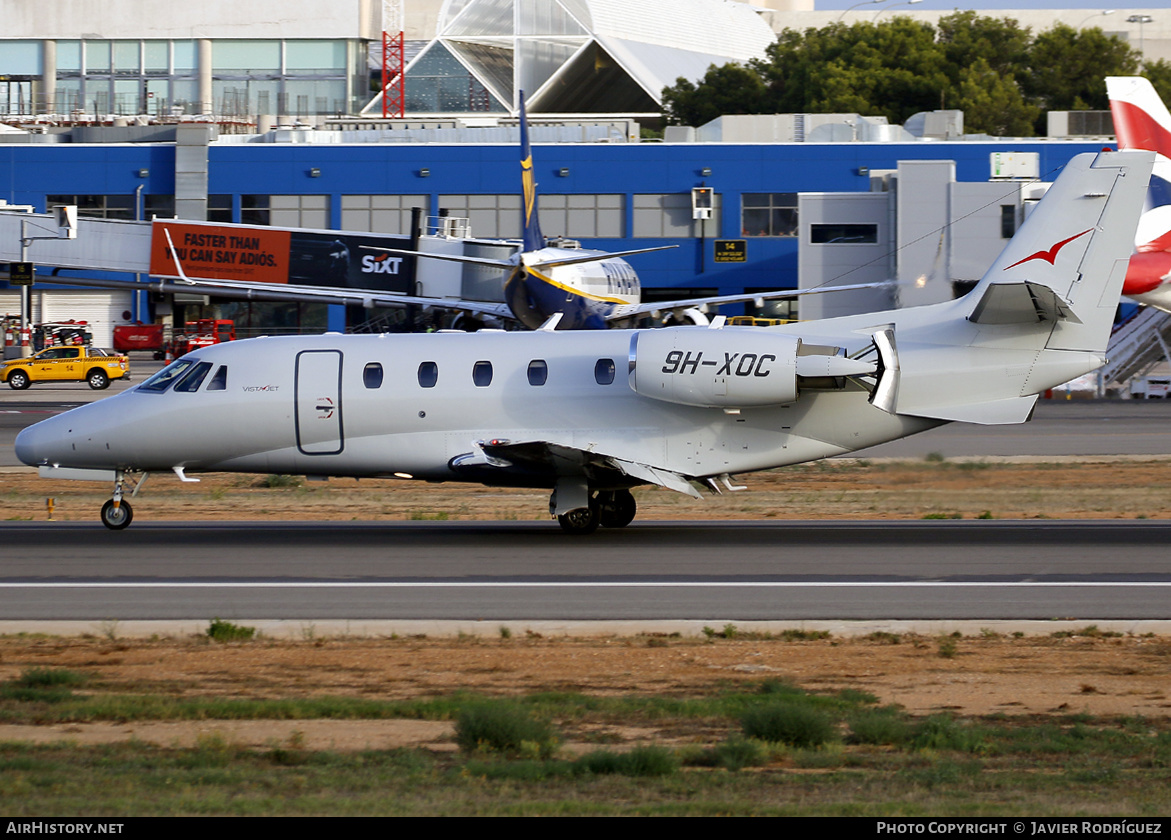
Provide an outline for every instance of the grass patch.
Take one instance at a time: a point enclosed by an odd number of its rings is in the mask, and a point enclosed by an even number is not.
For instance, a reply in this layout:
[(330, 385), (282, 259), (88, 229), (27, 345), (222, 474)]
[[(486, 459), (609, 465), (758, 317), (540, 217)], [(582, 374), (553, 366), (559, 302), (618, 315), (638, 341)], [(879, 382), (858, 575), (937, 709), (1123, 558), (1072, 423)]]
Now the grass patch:
[(833, 720), (826, 714), (807, 705), (794, 702), (776, 701), (749, 709), (741, 717), (740, 721), (743, 734), (748, 738), (800, 748), (815, 748), (823, 746), (835, 738), (835, 728)]
[(207, 637), (213, 641), (222, 643), (226, 642), (249, 641), (256, 637), (256, 628), (234, 624), (234, 623), (215, 618), (210, 623), (206, 633)]
[(881, 745), (904, 745), (910, 741), (913, 733), (912, 726), (906, 716), (893, 709), (878, 709), (862, 710), (849, 718), (849, 742), (856, 744)]
[(88, 675), (71, 669), (34, 667), (24, 670), (18, 677), (0, 685), (0, 699), (34, 703), (61, 703), (74, 698), (73, 688), (85, 684), (89, 679)]
[(456, 721), (456, 742), (464, 753), (491, 752), (535, 758), (547, 758), (556, 751), (559, 741), (550, 724), (535, 717), (531, 711), (512, 701), (479, 702), (460, 711)]
[(303, 485), (303, 479), (298, 476), (283, 474), (269, 474), (258, 480), (254, 486), (269, 489), (298, 488)]

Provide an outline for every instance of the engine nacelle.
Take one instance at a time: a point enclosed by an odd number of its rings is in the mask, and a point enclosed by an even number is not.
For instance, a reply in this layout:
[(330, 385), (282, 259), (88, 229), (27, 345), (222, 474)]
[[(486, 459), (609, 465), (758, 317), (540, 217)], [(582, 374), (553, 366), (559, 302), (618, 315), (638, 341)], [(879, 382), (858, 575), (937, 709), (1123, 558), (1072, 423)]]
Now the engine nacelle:
[(775, 405), (794, 401), (798, 397), (797, 360), (801, 340), (793, 336), (777, 334), (754, 327), (730, 327), (721, 329), (669, 328), (635, 332), (631, 338), (629, 386), (639, 395), (674, 403), (700, 407), (737, 407)]

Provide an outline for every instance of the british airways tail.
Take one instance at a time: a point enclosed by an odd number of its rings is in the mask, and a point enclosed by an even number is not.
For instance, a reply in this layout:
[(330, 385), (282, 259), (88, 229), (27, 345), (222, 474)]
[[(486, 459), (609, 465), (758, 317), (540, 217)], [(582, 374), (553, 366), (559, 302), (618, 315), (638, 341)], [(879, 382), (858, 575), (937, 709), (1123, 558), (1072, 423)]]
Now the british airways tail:
[(1171, 289), (1168, 285), (1168, 277), (1171, 273), (1171, 114), (1149, 81), (1142, 77), (1107, 77), (1106, 82), (1119, 149), (1137, 149), (1155, 152), (1156, 158), (1146, 199), (1135, 237), (1135, 254), (1132, 258), (1122, 293), (1165, 310), (1171, 309)]
[(528, 129), (524, 98), (524, 92), (520, 90), (520, 130), (522, 193), (522, 223), (524, 251), (537, 251), (545, 247), (545, 241), (540, 229), (535, 176), (532, 155), (528, 133)]
[(1106, 79), (1117, 140), (1120, 149), (1138, 149), (1156, 152), (1156, 160), (1142, 218), (1136, 236), (1136, 246), (1139, 253), (1171, 250), (1171, 114), (1149, 81), (1142, 77), (1109, 77)]

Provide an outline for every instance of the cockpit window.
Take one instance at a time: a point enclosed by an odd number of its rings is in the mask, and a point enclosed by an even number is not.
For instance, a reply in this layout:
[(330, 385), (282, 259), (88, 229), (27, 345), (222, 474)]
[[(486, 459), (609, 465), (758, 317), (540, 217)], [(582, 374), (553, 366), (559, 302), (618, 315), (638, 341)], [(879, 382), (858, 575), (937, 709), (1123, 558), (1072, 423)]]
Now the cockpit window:
[(198, 390), (204, 379), (212, 367), (211, 363), (205, 362), (199, 362), (178, 380), (173, 389), (177, 392), (194, 392)]
[(221, 365), (210, 380), (206, 390), (209, 391), (219, 391), (226, 390), (227, 370), (227, 365)]
[(198, 363), (198, 359), (182, 358), (169, 365), (145, 381), (137, 390), (151, 392), (164, 392), (188, 371), (194, 365)]

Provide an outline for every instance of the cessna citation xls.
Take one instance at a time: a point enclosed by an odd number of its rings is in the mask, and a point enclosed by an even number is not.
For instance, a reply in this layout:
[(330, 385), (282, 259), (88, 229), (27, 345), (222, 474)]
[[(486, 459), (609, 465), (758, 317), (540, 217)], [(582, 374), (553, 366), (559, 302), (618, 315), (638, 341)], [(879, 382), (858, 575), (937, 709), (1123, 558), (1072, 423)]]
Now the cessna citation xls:
[(49, 477), (108, 480), (115, 488), (101, 515), (108, 528), (124, 528), (133, 518), (123, 487), (135, 473), (225, 471), (457, 481), (551, 489), (550, 511), (571, 534), (627, 525), (636, 513), (631, 487), (653, 483), (696, 496), (703, 487), (732, 486), (732, 475), (847, 453), (954, 421), (1001, 425), (1026, 421), (1040, 392), (1101, 366), (1153, 160), (1150, 152), (1126, 151), (1076, 156), (971, 294), (936, 305), (772, 327), (691, 326), (645, 330), (495, 332), (257, 338), (195, 350), (131, 390), (43, 421), (19, 433), (17, 457)]

